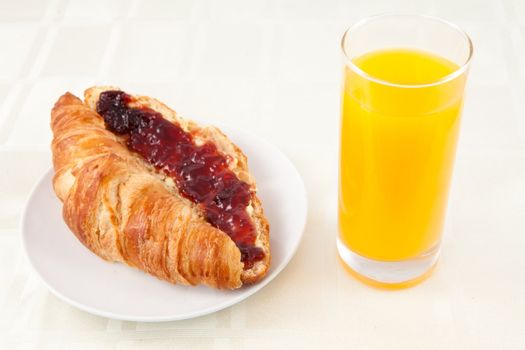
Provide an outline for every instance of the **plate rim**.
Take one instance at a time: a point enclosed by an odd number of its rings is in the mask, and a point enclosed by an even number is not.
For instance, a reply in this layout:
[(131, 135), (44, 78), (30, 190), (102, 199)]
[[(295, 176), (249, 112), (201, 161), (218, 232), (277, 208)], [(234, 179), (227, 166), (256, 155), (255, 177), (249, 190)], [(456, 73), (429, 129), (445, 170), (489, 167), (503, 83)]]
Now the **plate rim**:
[[(308, 215), (308, 198), (304, 182), (299, 172), (291, 160), (278, 148), (263, 138), (241, 129), (230, 127), (226, 125), (220, 125), (219, 129), (228, 131), (232, 131), (237, 134), (242, 134), (249, 140), (257, 139), (257, 142), (264, 144), (265, 148), (269, 147), (283, 156), (290, 165), (297, 177), (300, 181), (299, 185), (304, 205), (304, 211), (301, 218), (301, 229), (296, 241), (279, 266), (258, 283), (249, 287), (250, 289), (239, 295), (216, 305), (196, 311), (179, 314), (171, 316), (139, 316), (131, 314), (115, 313), (108, 311), (98, 309), (81, 303), (65, 295), (53, 287), (44, 277), (40, 269), (33, 260), (29, 252), (27, 238), (27, 221), (30, 214), (28, 212), (29, 204), (33, 202), (37, 192), (49, 175), (52, 179), (54, 170), (52, 165), (41, 175), (33, 186), (25, 203), (20, 220), (21, 236), (22, 244), (25, 257), (34, 272), (51, 293), (68, 304), (90, 314), (116, 320), (153, 323), (158, 322), (180, 321), (199, 317), (214, 313), (234, 305), (250, 297), (264, 288), (280, 274), (288, 265), (295, 256), (298, 249), (304, 237)], [(52, 182), (48, 185), (52, 186)]]

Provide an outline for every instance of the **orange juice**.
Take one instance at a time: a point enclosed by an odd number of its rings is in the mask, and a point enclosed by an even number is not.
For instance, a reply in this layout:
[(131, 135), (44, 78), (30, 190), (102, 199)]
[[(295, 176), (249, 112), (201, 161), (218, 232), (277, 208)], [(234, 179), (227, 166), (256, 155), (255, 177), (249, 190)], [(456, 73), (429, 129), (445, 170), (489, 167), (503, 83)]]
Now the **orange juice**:
[(339, 190), (339, 239), (352, 251), (366, 258), (384, 261), (398, 261), (417, 257), (438, 246), (442, 230), (459, 126), (465, 76), (446, 77), (460, 68), (455, 63), (427, 52), (409, 49), (388, 49), (366, 53), (351, 62), (360, 69), (345, 68), (342, 105)]

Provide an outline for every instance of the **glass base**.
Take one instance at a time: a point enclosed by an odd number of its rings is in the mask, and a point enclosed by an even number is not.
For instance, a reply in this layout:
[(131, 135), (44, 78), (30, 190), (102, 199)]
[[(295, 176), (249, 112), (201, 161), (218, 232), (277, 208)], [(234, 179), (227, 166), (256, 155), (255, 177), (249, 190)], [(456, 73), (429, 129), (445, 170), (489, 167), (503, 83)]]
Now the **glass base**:
[(346, 247), (338, 237), (337, 242), (337, 247), (340, 258), (349, 270), (350, 273), (365, 283), (378, 287), (396, 289), (410, 287), (423, 281), (430, 276), (437, 261), (440, 253), (439, 246), (414, 259), (399, 261), (388, 262), (369, 259), (355, 253)]

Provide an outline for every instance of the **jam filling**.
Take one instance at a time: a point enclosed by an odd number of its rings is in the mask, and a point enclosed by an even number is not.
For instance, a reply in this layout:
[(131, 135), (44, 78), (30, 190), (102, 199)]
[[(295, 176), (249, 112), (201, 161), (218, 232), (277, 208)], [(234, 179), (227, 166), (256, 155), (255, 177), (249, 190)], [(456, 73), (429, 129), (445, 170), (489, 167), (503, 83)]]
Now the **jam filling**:
[(209, 142), (199, 146), (195, 144), (192, 135), (186, 132), (178, 125), (167, 120), (159, 113), (146, 107), (135, 108), (127, 107), (134, 98), (121, 91), (106, 91), (101, 93), (97, 105), (97, 111), (104, 119), (106, 128), (116, 134), (126, 136), (128, 149), (139, 154), (157, 169), (174, 179), (182, 195), (202, 208), (209, 223), (229, 235), (241, 252), (241, 259), (245, 269), (249, 269), (256, 262), (264, 258), (264, 251), (255, 245), (256, 231), (246, 210), (251, 198), (251, 193), (248, 184), (238, 179), (228, 166), (226, 157), (220, 153), (214, 144)]

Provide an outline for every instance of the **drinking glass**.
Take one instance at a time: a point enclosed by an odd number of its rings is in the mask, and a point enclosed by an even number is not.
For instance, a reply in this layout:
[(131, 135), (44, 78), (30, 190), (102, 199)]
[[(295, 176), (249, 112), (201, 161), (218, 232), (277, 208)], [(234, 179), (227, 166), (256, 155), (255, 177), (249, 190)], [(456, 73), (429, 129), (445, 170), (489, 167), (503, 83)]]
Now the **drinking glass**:
[(450, 181), (454, 161), (466, 80), (473, 49), (469, 36), (456, 26), (443, 20), (429, 16), (400, 14), (375, 16), (360, 21), (345, 32), (341, 42), (344, 60), (344, 71), (340, 131), (340, 146), (337, 249), (341, 260), (351, 272), (365, 282), (384, 287), (403, 287), (417, 283), (429, 275), (439, 256), (440, 247)]

